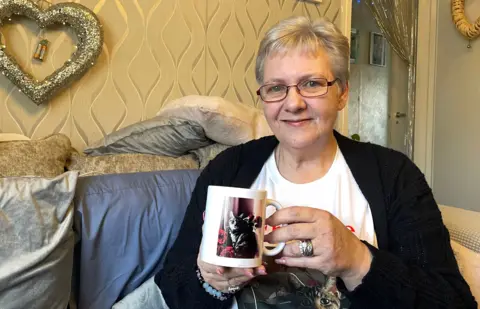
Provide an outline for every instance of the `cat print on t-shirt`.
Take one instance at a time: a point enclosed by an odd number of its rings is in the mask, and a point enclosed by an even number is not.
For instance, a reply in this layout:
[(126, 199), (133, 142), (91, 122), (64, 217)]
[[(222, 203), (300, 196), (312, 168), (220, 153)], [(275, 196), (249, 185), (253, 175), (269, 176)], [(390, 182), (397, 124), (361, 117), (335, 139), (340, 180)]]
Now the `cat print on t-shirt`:
[(269, 276), (262, 277), (258, 277), (248, 285), (237, 299), (238, 309), (296, 309), (300, 308), (325, 309), (342, 309), (349, 308), (349, 302), (338, 290), (336, 286), (336, 278), (327, 276), (315, 271), (295, 268), (291, 268), (284, 272), (271, 273)]

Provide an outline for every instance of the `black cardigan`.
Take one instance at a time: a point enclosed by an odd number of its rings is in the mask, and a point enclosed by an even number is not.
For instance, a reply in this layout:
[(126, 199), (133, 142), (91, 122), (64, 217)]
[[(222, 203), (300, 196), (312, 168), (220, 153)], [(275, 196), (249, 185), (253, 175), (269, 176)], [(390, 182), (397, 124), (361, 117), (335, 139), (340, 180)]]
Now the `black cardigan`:
[[(379, 249), (369, 246), (374, 256), (370, 270), (361, 283), (352, 293), (347, 291), (342, 281), (338, 280), (338, 287), (352, 302), (351, 308), (478, 308), (467, 284), (460, 274), (449, 240), (449, 234), (442, 221), (441, 214), (423, 174), (407, 157), (396, 151), (372, 144), (353, 141), (335, 132), (339, 147), (354, 177), (371, 208)], [(206, 308), (210, 309), (231, 308), (232, 300), (220, 301), (207, 294), (199, 283), (195, 271), (202, 234), (202, 214), (205, 208), (208, 185), (231, 186), (249, 188), (254, 181), (268, 158), (279, 143), (273, 135), (241, 145), (229, 148), (218, 156), (203, 170), (197, 182), (177, 239), (168, 254), (163, 268), (155, 277), (155, 281), (161, 290), (169, 309)]]

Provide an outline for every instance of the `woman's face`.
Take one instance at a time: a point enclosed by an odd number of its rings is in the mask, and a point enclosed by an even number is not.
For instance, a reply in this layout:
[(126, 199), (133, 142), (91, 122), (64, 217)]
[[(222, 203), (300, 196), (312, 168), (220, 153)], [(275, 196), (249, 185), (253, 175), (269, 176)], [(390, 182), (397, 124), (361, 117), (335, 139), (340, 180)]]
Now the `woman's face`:
[[(342, 94), (338, 82), (328, 88), (328, 93), (320, 97), (310, 98), (302, 97), (294, 87), (290, 88), (286, 98), (278, 102), (264, 103), (264, 110), (265, 116), (273, 132), (280, 142), (289, 147), (297, 149), (306, 148), (325, 138), (331, 137), (337, 116), (337, 112), (344, 108), (348, 98), (348, 87)], [(322, 50), (314, 57), (304, 53), (294, 51), (281, 56), (273, 55), (265, 59), (264, 66), (264, 84), (273, 84), (294, 85), (313, 78), (325, 78), (330, 82), (336, 78), (332, 73), (330, 62), (326, 53)]]

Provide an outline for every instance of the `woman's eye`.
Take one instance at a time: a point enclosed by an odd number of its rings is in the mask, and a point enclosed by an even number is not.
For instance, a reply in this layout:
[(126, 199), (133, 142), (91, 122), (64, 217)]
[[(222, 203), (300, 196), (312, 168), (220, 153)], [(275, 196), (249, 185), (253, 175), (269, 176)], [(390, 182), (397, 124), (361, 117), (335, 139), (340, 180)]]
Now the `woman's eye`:
[(304, 85), (304, 87), (311, 88), (321, 87), (323, 86), (321, 82), (320, 81), (311, 80), (307, 81)]
[(275, 86), (271, 86), (268, 90), (268, 92), (281, 92), (283, 89), (283, 87), (278, 85), (273, 85)]

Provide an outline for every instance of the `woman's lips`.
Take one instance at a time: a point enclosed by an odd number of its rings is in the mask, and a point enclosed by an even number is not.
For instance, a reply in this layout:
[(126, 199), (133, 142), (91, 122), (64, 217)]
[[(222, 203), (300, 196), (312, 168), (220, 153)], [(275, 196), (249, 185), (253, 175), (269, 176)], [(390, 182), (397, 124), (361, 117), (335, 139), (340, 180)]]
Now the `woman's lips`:
[(308, 124), (308, 122), (312, 119), (304, 119), (300, 120), (283, 120), (286, 124), (291, 126), (298, 127)]

